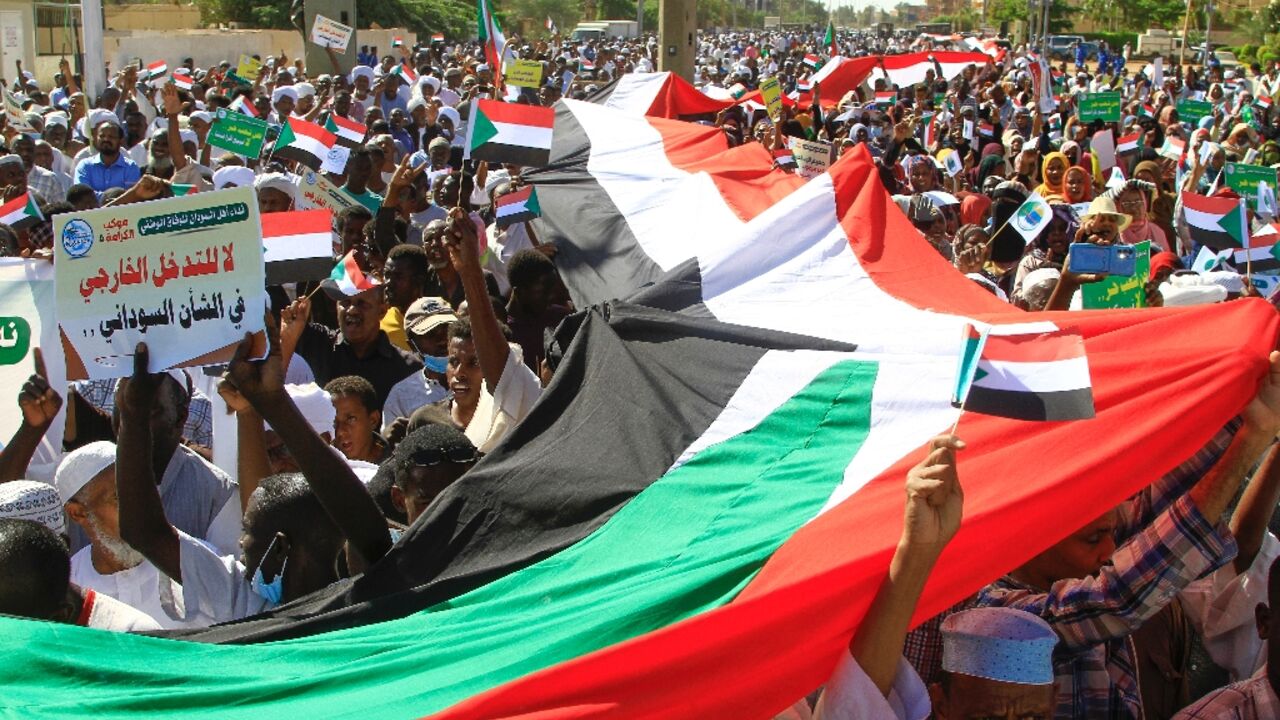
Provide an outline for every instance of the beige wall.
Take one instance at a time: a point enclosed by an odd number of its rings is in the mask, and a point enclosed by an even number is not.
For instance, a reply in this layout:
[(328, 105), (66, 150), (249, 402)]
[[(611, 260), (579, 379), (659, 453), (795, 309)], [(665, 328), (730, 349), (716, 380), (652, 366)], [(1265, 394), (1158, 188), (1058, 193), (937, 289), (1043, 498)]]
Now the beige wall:
[[(136, 58), (141, 58), (145, 64), (163, 58), (171, 68), (176, 67), (185, 57), (192, 57), (197, 67), (206, 68), (225, 60), (235, 65), (241, 54), (257, 54), (263, 57), (276, 56), (282, 51), (292, 60), (299, 57), (303, 50), (302, 36), (294, 30), (225, 30), (209, 29), (159, 31), (147, 30), (107, 31), (104, 41), (104, 53), (113, 73)], [(416, 42), (416, 34), (399, 29), (358, 30), (353, 43), (376, 45), (381, 49), (389, 49), (393, 36), (401, 36), (409, 46)]]
[(170, 30), (193, 29), (201, 27), (199, 9), (194, 5), (103, 5), (106, 30)]

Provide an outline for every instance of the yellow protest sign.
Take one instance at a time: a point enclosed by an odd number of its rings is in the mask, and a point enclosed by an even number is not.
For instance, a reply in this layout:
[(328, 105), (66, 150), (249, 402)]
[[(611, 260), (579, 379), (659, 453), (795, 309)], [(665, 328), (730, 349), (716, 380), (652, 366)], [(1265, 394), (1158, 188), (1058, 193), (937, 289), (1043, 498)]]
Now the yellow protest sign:
[(513, 85), (528, 88), (536, 88), (540, 86), (542, 78), (543, 67), (541, 62), (530, 60), (512, 60), (506, 68), (506, 83)]
[(262, 62), (251, 55), (245, 54), (241, 54), (235, 73), (239, 77), (248, 79), (251, 81), (256, 78), (262, 67)]
[(776, 77), (769, 77), (762, 80), (759, 85), (762, 100), (766, 107), (769, 118), (778, 118), (782, 107), (780, 83)]

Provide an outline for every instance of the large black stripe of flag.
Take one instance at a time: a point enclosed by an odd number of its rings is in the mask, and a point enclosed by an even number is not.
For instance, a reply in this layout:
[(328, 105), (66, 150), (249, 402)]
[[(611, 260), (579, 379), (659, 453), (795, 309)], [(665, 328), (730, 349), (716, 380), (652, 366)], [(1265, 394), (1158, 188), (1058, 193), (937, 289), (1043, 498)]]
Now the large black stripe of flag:
[[(384, 559), (359, 578), (343, 582), (261, 616), (204, 630), (165, 633), (208, 642), (241, 643), (284, 639), (402, 617), (474, 589), (556, 553), (586, 537), (664, 473), (720, 413), (758, 361), (770, 350), (806, 349), (852, 351), (852, 345), (736, 325), (619, 301), (569, 317), (558, 331), (556, 344), (567, 349), (551, 384), (533, 410), (488, 457), (438, 498)], [(584, 482), (584, 458), (591, 458), (590, 482)], [(683, 304), (669, 298), (649, 297), (656, 304)], [(696, 272), (684, 280), (697, 284)]]

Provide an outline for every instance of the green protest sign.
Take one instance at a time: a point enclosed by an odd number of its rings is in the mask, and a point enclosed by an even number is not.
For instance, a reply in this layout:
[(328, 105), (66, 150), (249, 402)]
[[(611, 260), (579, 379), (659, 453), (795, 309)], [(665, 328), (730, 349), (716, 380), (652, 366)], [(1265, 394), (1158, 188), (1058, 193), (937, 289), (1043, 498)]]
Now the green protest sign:
[(1144, 241), (1135, 245), (1135, 273), (1131, 276), (1109, 276), (1102, 281), (1085, 285), (1081, 287), (1083, 309), (1146, 308), (1145, 286), (1150, 274), (1150, 241)]
[(1091, 93), (1080, 95), (1078, 107), (1078, 117), (1082, 123), (1100, 120), (1107, 122), (1121, 122), (1121, 94), (1117, 91), (1106, 91), (1108, 92)]
[(1180, 122), (1195, 127), (1202, 118), (1212, 116), (1213, 110), (1213, 104), (1207, 101), (1185, 100), (1180, 100), (1177, 104), (1176, 108), (1178, 113)]
[(1277, 170), (1272, 168), (1240, 163), (1227, 163), (1223, 169), (1223, 177), (1228, 188), (1236, 191), (1239, 195), (1247, 200), (1249, 208), (1257, 212), (1257, 189), (1260, 182), (1265, 182), (1275, 191), (1277, 184)]
[(218, 108), (216, 119), (209, 131), (206, 140), (208, 145), (250, 158), (259, 158), (266, 137), (268, 125), (266, 121), (250, 117), (241, 113)]

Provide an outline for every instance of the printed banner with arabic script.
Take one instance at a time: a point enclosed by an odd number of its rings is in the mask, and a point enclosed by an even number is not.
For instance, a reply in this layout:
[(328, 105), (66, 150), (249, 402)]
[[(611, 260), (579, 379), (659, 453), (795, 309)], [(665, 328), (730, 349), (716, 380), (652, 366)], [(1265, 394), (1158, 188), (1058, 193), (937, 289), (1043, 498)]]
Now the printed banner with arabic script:
[(247, 331), (259, 336), (255, 356), (264, 351), (264, 269), (262, 231), (253, 188), (232, 189), (55, 216), (56, 306), (69, 380), (123, 377), (132, 374), (132, 358), (136, 344), (145, 340), (150, 352), (152, 373), (174, 367), (216, 364), (228, 361)]

